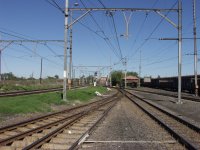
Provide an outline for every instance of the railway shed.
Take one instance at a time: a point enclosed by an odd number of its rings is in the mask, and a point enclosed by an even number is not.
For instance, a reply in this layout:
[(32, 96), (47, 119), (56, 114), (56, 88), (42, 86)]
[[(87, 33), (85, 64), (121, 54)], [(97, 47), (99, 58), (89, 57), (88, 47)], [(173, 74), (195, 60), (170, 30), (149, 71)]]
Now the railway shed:
[[(137, 87), (139, 80), (139, 78), (135, 76), (127, 76), (126, 78), (127, 86), (132, 87)], [(123, 85), (125, 85), (125, 78), (122, 79)]]

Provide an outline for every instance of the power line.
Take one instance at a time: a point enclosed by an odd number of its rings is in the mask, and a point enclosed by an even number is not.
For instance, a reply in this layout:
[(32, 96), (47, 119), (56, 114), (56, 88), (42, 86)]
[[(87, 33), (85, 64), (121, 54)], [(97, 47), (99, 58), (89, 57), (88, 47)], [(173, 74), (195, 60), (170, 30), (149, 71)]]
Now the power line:
[[(106, 35), (105, 33), (96, 20), (90, 12), (89, 13), (89, 14), (92, 19), (96, 25), (100, 30), (103, 34), (105, 38), (106, 43), (111, 47), (112, 47), (112, 49), (115, 55), (120, 58), (120, 57), (114, 47), (110, 41), (110, 40)], [(86, 5), (84, 4), (82, 0), (80, 0), (80, 1), (85, 8), (86, 10)]]
[(152, 8), (154, 8), (156, 4), (157, 4), (159, 0), (156, 0), (152, 6)]
[(145, 66), (147, 66), (159, 63), (168, 61), (177, 59), (179, 57), (177, 56), (175, 57), (171, 57), (163, 60), (157, 61), (144, 65)]
[(130, 50), (133, 49), (133, 48), (135, 45), (139, 36), (140, 34), (141, 36), (141, 32), (145, 24), (148, 17), (148, 13), (146, 13), (145, 19), (143, 21), (135, 37), (135, 39), (130, 49)]
[[(133, 44), (130, 49), (130, 50), (133, 49), (133, 48), (135, 45), (139, 36), (140, 34), (141, 36), (141, 32), (147, 20), (148, 16), (149, 16), (147, 12), (146, 11), (146, 15), (145, 18), (142, 23), (135, 37), (135, 39)], [(154, 8), (156, 4), (157, 4), (159, 0), (156, 0), (152, 6), (151, 8)]]
[(45, 57), (44, 57), (37, 53), (33, 51), (33, 50), (22, 44), (17, 44), (23, 47), (27, 50), (31, 52), (32, 52), (38, 56), (38, 57), (43, 58), (48, 61), (60, 67), (62, 66), (62, 65), (55, 62)]
[(0, 42), (13, 42), (11, 43), (18, 42), (20, 43), (25, 42), (35, 42), (43, 45), (47, 47), (49, 51), (51, 51), (55, 56), (59, 55), (45, 43), (47, 42), (64, 42), (60, 40), (30, 40), (26, 38), (20, 36), (16, 36), (16, 35), (5, 32), (4, 31), (0, 31), (1, 33), (14, 37), (21, 39), (23, 40), (0, 40)]
[(118, 48), (120, 52), (120, 56), (122, 56), (120, 58), (124, 57), (122, 55), (121, 46), (120, 48), (119, 38), (118, 38), (116, 26), (115, 21), (113, 15), (114, 14), (111, 15), (114, 28), (115, 34), (117, 41)]
[[(158, 28), (165, 18), (162, 18), (159, 22), (155, 27), (153, 30), (148, 36), (136, 50), (131, 54), (129, 58), (134, 56), (147, 42), (151, 39), (151, 37)], [(172, 10), (174, 8), (178, 1), (176, 1), (168, 11), (165, 16), (165, 17), (168, 16), (168, 15), (171, 9)]]
[(98, 0), (99, 3), (105, 8), (107, 7), (103, 4), (101, 0)]
[(3, 31), (0, 31), (0, 33), (2, 33), (6, 35), (7, 35), (18, 38), (26, 40), (28, 39), (25, 39), (25, 38), (14, 35)]
[(44, 0), (51, 5), (56, 8), (64, 14), (65, 14), (65, 11), (53, 0), (49, 1), (51, 0)]
[[(113, 13), (111, 12), (109, 12), (112, 19), (112, 21), (114, 28), (116, 38), (119, 51), (120, 51), (120, 58), (124, 57), (122, 55), (122, 53), (120, 45), (118, 36), (115, 22), (113, 15)], [(99, 4), (100, 3), (105, 9), (106, 7), (101, 0), (98, 0)]]
[[(107, 36), (106, 36), (104, 32), (98, 24), (97, 22), (91, 14), (92, 13), (89, 13), (95, 23), (101, 31), (103, 33), (104, 37), (103, 37), (95, 31), (89, 27), (78, 20), (77, 22), (79, 23), (84, 27), (90, 31), (94, 33), (103, 39), (106, 43), (111, 49), (118, 58), (119, 56), (117, 52), (116, 52), (114, 47)], [(65, 13), (58, 4), (55, 6), (55, 0), (53, 5), (53, 3), (52, 3), (48, 0), (46, 0), (47, 2), (53, 6), (58, 9), (65, 15)], [(81, 0), (81, 3), (85, 6), (83, 2)], [(71, 17), (74, 19), (76, 18)]]
[(29, 36), (19, 33), (16, 32), (9, 29), (4, 28), (0, 27), (2, 30), (9, 31), (4, 33), (9, 34), (8, 32), (13, 33), (13, 34), (9, 36), (16, 36), (16, 34), (20, 35), (19, 39), (20, 38), (21, 40), (22, 37), (21, 36), (28, 38), (35, 39), (33, 37)]
[[(58, 54), (51, 48), (46, 44), (44, 44), (49, 50), (50, 51), (56, 56), (58, 56)], [(59, 58), (61, 59), (60, 56)]]
[[(178, 56), (173, 56), (175, 57), (172, 57), (160, 60), (152, 62), (153, 63), (149, 63), (143, 66), (147, 66), (160, 63), (165, 62), (172, 60), (174, 60), (178, 58)], [(192, 54), (184, 54), (184, 56), (190, 55)], [(194, 54), (193, 53), (193, 55), (194, 55)]]

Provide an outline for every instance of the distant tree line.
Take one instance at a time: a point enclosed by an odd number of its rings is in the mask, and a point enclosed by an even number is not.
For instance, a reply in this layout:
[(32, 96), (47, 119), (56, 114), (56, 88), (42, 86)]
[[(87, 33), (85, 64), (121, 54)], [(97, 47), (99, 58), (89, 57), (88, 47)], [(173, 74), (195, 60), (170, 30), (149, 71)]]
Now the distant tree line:
[[(36, 80), (36, 78), (34, 78), (31, 74), (31, 76), (27, 78), (25, 77), (18, 77), (11, 72), (7, 73), (5, 73), (1, 74), (1, 79), (4, 80)], [(51, 80), (55, 79), (59, 79), (59, 76), (57, 75), (53, 76), (54, 77), (50, 76), (47, 76), (46, 80), (47, 79)]]

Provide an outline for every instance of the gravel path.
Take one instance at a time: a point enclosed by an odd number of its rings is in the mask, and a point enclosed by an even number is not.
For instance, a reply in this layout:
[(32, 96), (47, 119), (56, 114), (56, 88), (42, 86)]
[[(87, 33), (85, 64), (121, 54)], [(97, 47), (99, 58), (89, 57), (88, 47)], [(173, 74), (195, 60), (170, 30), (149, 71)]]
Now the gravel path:
[[(152, 88), (144, 87), (140, 87), (135, 89), (138, 90), (149, 91), (163, 93), (171, 95), (177, 95), (178, 94), (177, 91), (171, 91), (160, 89)], [(196, 97), (195, 95), (190, 93), (182, 92), (182, 96), (194, 97), (195, 98), (200, 99), (200, 97)]]
[(117, 104), (111, 111), (102, 123), (98, 125), (98, 126), (95, 130), (84, 143), (80, 149), (90, 149), (94, 150), (105, 149), (107, 150), (112, 149), (149, 149), (185, 149), (162, 128), (130, 101), (126, 98), (121, 99)]
[(172, 111), (177, 113), (182, 116), (184, 116), (189, 120), (193, 121), (200, 125), (200, 103), (198, 102), (187, 100), (182, 100), (183, 102), (183, 104), (176, 104), (177, 100), (178, 102), (177, 98), (170, 97), (166, 96), (162, 96), (160, 95), (147, 93), (135, 91), (134, 93), (135, 93), (144, 97), (146, 98), (144, 99), (150, 100), (158, 104), (163, 106)]

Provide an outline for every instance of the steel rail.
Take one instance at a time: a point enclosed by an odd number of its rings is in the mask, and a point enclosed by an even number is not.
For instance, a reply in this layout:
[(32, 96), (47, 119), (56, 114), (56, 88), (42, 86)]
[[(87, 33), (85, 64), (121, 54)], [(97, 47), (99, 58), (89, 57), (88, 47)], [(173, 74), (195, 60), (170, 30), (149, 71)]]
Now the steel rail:
[[(170, 96), (171, 97), (178, 98), (178, 95), (174, 94), (176, 95), (172, 94), (164, 93), (149, 91), (134, 89), (129, 89), (131, 90), (135, 91), (133, 90), (140, 92), (148, 93), (160, 95), (165, 96)], [(196, 97), (192, 97), (191, 95), (191, 97), (187, 96), (184, 96), (182, 93), (182, 97), (181, 95), (182, 99), (194, 101), (200, 102), (200, 98)]]
[(65, 130), (63, 129), (69, 126), (85, 115), (86, 114), (81, 114), (81, 115), (75, 118), (71, 121), (66, 123), (57, 129), (50, 133), (40, 139), (36, 141), (24, 148), (22, 149), (25, 150), (34, 149), (34, 148), (43, 144), (52, 137), (54, 136), (60, 132), (62, 132), (62, 130)]
[(43, 130), (56, 125), (63, 122), (68, 121), (68, 120), (81, 114), (82, 113), (79, 113), (69, 116), (66, 117), (57, 121), (47, 124), (41, 126), (21, 133), (7, 138), (2, 140), (0, 140), (0, 145), (3, 146), (7, 145), (15, 141), (16, 140), (18, 140), (25, 137), (26, 136), (28, 136), (34, 133), (36, 133)]
[(184, 120), (184, 119), (172, 114), (173, 113), (167, 112), (169, 111), (164, 110), (161, 108), (149, 102), (143, 98), (140, 97), (128, 91), (125, 91), (137, 98), (143, 101), (144, 102), (145, 102), (155, 108), (166, 114), (180, 122), (189, 127), (197, 132), (199, 132), (200, 134), (200, 127), (196, 126), (197, 125), (192, 124), (186, 120)]
[(80, 146), (80, 141), (87, 135), (89, 135), (92, 131), (103, 118), (105, 118), (109, 111), (116, 105), (117, 101), (107, 109), (100, 118), (96, 121), (94, 125), (89, 128), (79, 139), (75, 142), (74, 143), (68, 150), (72, 150), (75, 149), (79, 144)]
[(65, 112), (69, 113), (71, 111), (86, 107), (87, 107), (94, 104), (99, 103), (103, 100), (104, 101), (110, 98), (114, 97), (119, 93), (116, 93), (112, 95), (112, 96), (104, 98), (100, 100), (92, 102), (78, 106), (70, 108), (54, 113), (49, 114), (39, 117), (32, 119), (27, 120), (14, 124), (0, 128), (0, 133), (2, 133), (6, 131), (14, 129), (18, 127), (24, 126), (28, 124), (33, 123), (37, 121), (41, 121), (40, 120), (48, 118), (54, 116), (65, 113)]
[[(79, 119), (79, 115), (85, 114), (86, 112), (90, 112), (95, 109), (99, 107), (100, 106), (105, 105), (112, 102), (114, 100), (109, 100), (111, 101), (101, 101), (101, 103), (94, 106), (93, 106), (92, 110), (91, 108), (86, 111), (84, 109), (83, 111), (70, 116), (68, 116), (64, 118), (51, 123), (47, 124), (41, 126), (30, 130), (13, 136), (2, 140), (0, 140), (0, 145), (3, 146), (8, 145), (12, 143), (17, 140), (25, 138), (27, 136), (29, 136), (35, 133), (37, 133), (44, 130), (59, 124), (60, 123), (67, 122), (65, 121), (73, 122), (68, 120), (74, 117), (78, 116)], [(72, 120), (77, 121), (77, 119), (74, 119)], [(42, 143), (42, 140), (38, 140), (41, 141)]]
[[(189, 150), (190, 149), (194, 150), (199, 149), (199, 145), (195, 144), (191, 141), (189, 140), (185, 137), (181, 135), (171, 128), (170, 125), (169, 125), (165, 123), (142, 106), (142, 105), (135, 101), (130, 97), (126, 94), (125, 94), (128, 99), (129, 99), (141, 109), (146, 113), (153, 119), (160, 124), (171, 134), (182, 144), (186, 146)], [(192, 130), (199, 133), (200, 129), (200, 128), (190, 123), (185, 120), (174, 115), (156, 106), (148, 102), (142, 98), (130, 92), (126, 91), (125, 92), (127, 93), (142, 101), (151, 106), (157, 110), (161, 111), (161, 112), (170, 117), (174, 119), (184, 125), (188, 127)]]
[[(47, 89), (42, 89), (36, 90), (22, 91), (18, 91), (8, 92), (0, 93), (0, 97), (6, 97), (17, 96), (24, 95), (37, 94), (50, 92), (59, 91), (60, 91), (64, 88), (51, 88)], [(76, 89), (81, 87), (85, 87), (83, 86), (78, 86), (76, 87), (72, 87), (72, 89)]]
[(68, 123), (67, 123), (63, 125), (59, 128), (48, 134), (42, 138), (36, 141), (24, 148), (22, 149), (25, 150), (26, 150), (38, 148), (47, 141), (48, 141), (53, 137), (60, 133), (61, 132), (66, 128), (68, 127), (79, 119), (87, 115), (91, 112), (95, 111), (96, 108), (98, 111), (98, 107), (99, 108), (106, 105), (106, 104), (111, 103), (116, 100), (115, 99), (115, 98), (111, 99), (110, 101), (104, 102), (98, 106), (94, 107), (94, 108), (87, 111), (83, 113), (82, 113), (80, 117), (77, 117), (77, 119), (74, 119)]

